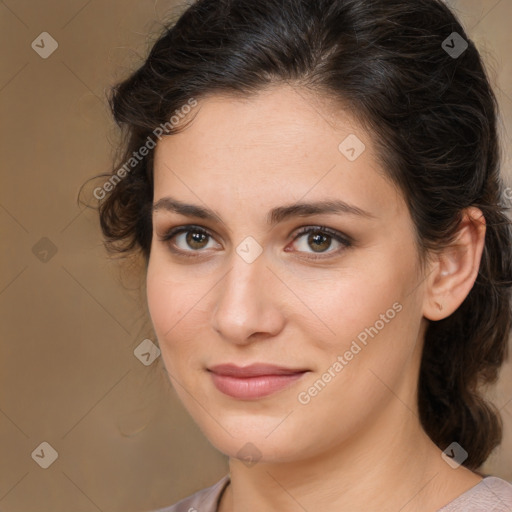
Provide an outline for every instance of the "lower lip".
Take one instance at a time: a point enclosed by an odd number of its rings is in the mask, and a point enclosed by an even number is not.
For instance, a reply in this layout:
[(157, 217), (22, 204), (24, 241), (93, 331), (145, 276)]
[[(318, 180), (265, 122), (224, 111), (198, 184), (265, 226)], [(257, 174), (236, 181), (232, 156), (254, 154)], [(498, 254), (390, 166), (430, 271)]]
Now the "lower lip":
[(231, 397), (239, 399), (256, 399), (268, 396), (287, 387), (302, 377), (307, 372), (285, 375), (271, 375), (243, 378), (221, 375), (210, 372), (215, 386), (221, 392)]

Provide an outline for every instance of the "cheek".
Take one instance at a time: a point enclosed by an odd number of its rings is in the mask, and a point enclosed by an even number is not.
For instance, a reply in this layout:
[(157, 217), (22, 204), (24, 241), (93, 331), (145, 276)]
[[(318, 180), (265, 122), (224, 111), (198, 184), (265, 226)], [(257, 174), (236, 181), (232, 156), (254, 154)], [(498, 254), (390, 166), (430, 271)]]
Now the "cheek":
[[(315, 366), (320, 374), (332, 369), (324, 378), (330, 382), (331, 391), (324, 395), (331, 398), (335, 388), (343, 396), (362, 397), (385, 391), (376, 374), (386, 382), (393, 383), (406, 369), (417, 344), (421, 318), (421, 303), (418, 292), (414, 293), (418, 277), (413, 253), (402, 252), (401, 258), (392, 251), (381, 253), (381, 257), (371, 265), (362, 261), (358, 271), (339, 279), (337, 285), (323, 286), (324, 299), (320, 302), (320, 295), (316, 295), (317, 302), (315, 311), (319, 311), (323, 320), (335, 334), (331, 332), (326, 336), (318, 337), (311, 336), (321, 363)], [(357, 400), (351, 405), (357, 407)]]
[(190, 292), (195, 287), (189, 282), (185, 282), (179, 279), (179, 270), (166, 263), (164, 258), (159, 251), (154, 251), (151, 255), (147, 270), (146, 281), (146, 292), (149, 312), (154, 326), (158, 334), (166, 334), (171, 335), (178, 325), (176, 325), (179, 319), (184, 317), (187, 311), (191, 309), (194, 299), (194, 294)]
[[(409, 273), (405, 268), (398, 272), (393, 264), (386, 265), (381, 261), (379, 265), (359, 269), (343, 276), (331, 278), (325, 282), (319, 281), (307, 289), (303, 285), (302, 293), (308, 296), (307, 304), (315, 314), (308, 314), (305, 318), (311, 318), (310, 330), (317, 324), (322, 339), (319, 344), (326, 344), (335, 351), (347, 350), (353, 340), (358, 338), (362, 343), (374, 334), (387, 331), (392, 324), (396, 324), (400, 314), (397, 310), (402, 309)], [(301, 285), (297, 281), (296, 286)]]
[(201, 306), (200, 298), (206, 294), (207, 289), (201, 289), (201, 282), (191, 280), (190, 276), (180, 280), (177, 269), (173, 270), (169, 265), (159, 264), (157, 256), (148, 266), (146, 281), (146, 291), (148, 308), (154, 330), (157, 336), (163, 360), (167, 369), (171, 372), (178, 371), (178, 367), (186, 367), (198, 350), (197, 343), (200, 338), (196, 333), (200, 324)]
[(173, 281), (168, 272), (163, 271), (163, 266), (158, 264), (155, 257), (149, 264), (146, 279), (146, 290), (148, 309), (155, 332), (157, 336), (164, 360), (167, 353), (172, 346), (168, 341), (174, 338), (182, 326), (180, 320), (186, 314), (186, 304), (183, 298), (183, 286)]
[(175, 313), (170, 306), (173, 301), (172, 295), (167, 287), (164, 283), (163, 276), (154, 268), (154, 264), (149, 266), (146, 279), (146, 293), (149, 313), (155, 330), (158, 336), (172, 327), (172, 318), (169, 318)]

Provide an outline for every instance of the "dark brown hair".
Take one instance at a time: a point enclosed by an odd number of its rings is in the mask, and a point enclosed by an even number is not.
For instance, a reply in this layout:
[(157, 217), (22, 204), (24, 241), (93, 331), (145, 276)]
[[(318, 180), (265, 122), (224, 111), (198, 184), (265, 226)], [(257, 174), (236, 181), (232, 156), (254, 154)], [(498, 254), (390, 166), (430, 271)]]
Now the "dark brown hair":
[[(302, 86), (320, 97), (333, 97), (349, 107), (360, 122), (371, 131), (382, 164), (390, 179), (401, 189), (415, 225), (421, 257), (453, 242), (464, 209), (474, 205), (483, 211), (487, 226), (484, 250), (476, 282), (462, 305), (448, 318), (428, 324), (418, 386), (419, 417), (426, 432), (442, 451), (455, 440), (470, 454), (463, 465), (476, 470), (502, 440), (502, 422), (498, 411), (482, 397), (482, 385), (496, 382), (499, 369), (507, 355), (508, 337), (511, 325), (512, 235), (505, 209), (497, 131), (497, 104), (478, 52), (454, 15), (441, 0), (198, 0), (165, 27), (141, 67), (114, 88), (109, 99), (114, 118), (125, 134), (122, 156), (111, 173), (111, 185), (97, 193), (100, 224), (108, 251), (124, 255), (139, 253), (148, 264), (152, 237), (153, 149), (137, 161), (129, 159), (151, 140), (162, 137), (157, 127), (165, 125), (170, 136), (177, 128), (168, 122), (172, 115), (181, 117), (184, 104), (215, 93), (249, 96), (272, 84), (287, 83)], [(131, 165), (116, 175), (116, 168), (129, 161)]]

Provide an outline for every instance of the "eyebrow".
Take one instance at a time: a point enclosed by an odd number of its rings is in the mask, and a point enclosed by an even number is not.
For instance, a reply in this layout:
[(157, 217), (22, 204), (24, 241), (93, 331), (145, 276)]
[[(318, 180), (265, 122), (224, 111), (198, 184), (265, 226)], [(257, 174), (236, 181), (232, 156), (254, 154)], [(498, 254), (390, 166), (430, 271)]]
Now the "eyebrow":
[[(347, 203), (341, 200), (323, 200), (325, 201), (307, 202), (301, 202), (283, 206), (276, 207), (269, 211), (267, 215), (267, 222), (271, 227), (286, 219), (293, 217), (297, 217), (308, 216), (318, 214), (346, 214), (368, 218), (375, 218), (375, 215), (356, 206)], [(177, 200), (171, 197), (163, 197), (153, 204), (152, 211), (155, 212), (159, 210), (171, 211), (189, 217), (194, 217), (224, 223), (219, 215), (212, 210), (197, 205), (185, 203)]]

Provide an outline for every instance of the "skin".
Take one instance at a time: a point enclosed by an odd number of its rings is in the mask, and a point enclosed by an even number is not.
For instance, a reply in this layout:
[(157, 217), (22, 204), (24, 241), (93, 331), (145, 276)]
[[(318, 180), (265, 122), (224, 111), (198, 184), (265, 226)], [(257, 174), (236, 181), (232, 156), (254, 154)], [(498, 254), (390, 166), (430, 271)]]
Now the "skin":
[[(456, 245), (430, 257), (425, 268), (420, 265), (413, 224), (401, 194), (386, 177), (377, 157), (371, 136), (343, 109), (291, 85), (278, 85), (245, 99), (214, 95), (202, 99), (194, 112), (195, 119), (183, 132), (161, 139), (156, 148), (154, 170), (154, 203), (166, 196), (215, 210), (223, 222), (187, 217), (161, 208), (153, 213), (153, 240), (147, 271), (147, 302), (165, 366), (179, 398), (212, 444), (229, 457), (231, 481), (220, 502), (220, 512), (292, 511), (370, 511), (433, 512), (478, 483), (482, 477), (461, 466), (454, 471), (420, 426), (416, 402), (416, 389), (424, 332), (429, 320), (443, 319), (457, 309), (475, 283), (486, 227), (479, 209), (467, 209)], [(311, 371), (286, 389), (257, 400), (237, 400), (219, 392), (205, 368), (228, 361), (243, 366), (259, 361)], [(289, 218), (272, 227), (266, 224), (267, 211), (277, 206), (326, 199), (341, 199), (370, 213), (371, 218), (344, 213)], [(403, 307), (305, 406), (298, 401), (298, 393), (309, 389), (350, 347), (357, 335), (372, 325), (397, 302)], [(326, 226), (353, 239), (349, 248), (330, 238), (319, 248), (304, 235), (293, 240), (303, 226)], [(160, 239), (170, 227), (198, 224), (212, 235), (192, 246), (183, 233), (166, 242)], [(355, 161), (349, 161), (337, 147), (350, 134), (355, 134), (367, 147)], [(250, 235), (264, 250), (254, 262), (248, 264), (235, 250)], [(247, 466), (237, 454), (249, 442), (257, 448), (257, 464)], [(189, 258), (173, 254), (171, 244), (177, 249), (200, 256)]]

